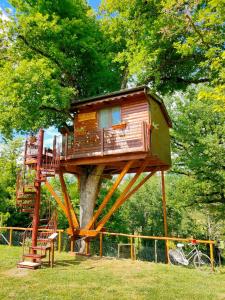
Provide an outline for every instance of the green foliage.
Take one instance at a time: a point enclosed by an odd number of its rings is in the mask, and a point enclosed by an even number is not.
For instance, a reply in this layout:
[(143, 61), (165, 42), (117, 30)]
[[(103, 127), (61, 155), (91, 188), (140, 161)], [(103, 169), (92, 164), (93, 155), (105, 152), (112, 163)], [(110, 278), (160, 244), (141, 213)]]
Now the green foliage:
[(114, 60), (120, 63), (121, 69), (126, 69), (129, 80), (139, 84), (144, 83), (149, 84), (159, 92), (162, 93), (172, 92), (180, 89), (184, 90), (188, 85), (204, 82), (205, 84), (200, 91), (199, 96), (202, 99), (214, 99), (216, 108), (224, 110), (225, 94), (224, 75), (224, 40), (225, 36), (224, 25), (225, 6), (223, 1), (218, 0), (208, 1), (188, 1), (183, 0), (179, 1), (158, 1), (150, 0), (144, 1), (134, 0), (128, 1), (112, 0), (103, 0), (101, 5), (102, 25), (104, 31), (108, 34), (108, 38), (112, 40), (115, 45)]
[(0, 38), (1, 42), (0, 55), (0, 99), (0, 110), (1, 114), (0, 129), (3, 134), (10, 135), (14, 129), (18, 131), (29, 130), (35, 130), (41, 126), (46, 127), (53, 125), (60, 125), (71, 118), (69, 110), (72, 101), (82, 97), (92, 96), (107, 91), (118, 89), (120, 79), (115, 62), (111, 63), (107, 50), (109, 43), (104, 37), (99, 28), (98, 24), (86, 3), (82, 0), (52, 1), (33, 1), (11, 0), (12, 5), (16, 8), (16, 15), (10, 15), (8, 20), (0, 20)]
[[(193, 195), (187, 187), (187, 185), (183, 176), (168, 174), (166, 177), (167, 212), (168, 230), (170, 236), (174, 236), (206, 238), (208, 237), (207, 217), (204, 210), (201, 210), (197, 207), (192, 207), (188, 206), (190, 199)], [(155, 176), (146, 182), (144, 186), (137, 191), (120, 209), (120, 216), (127, 227), (127, 232), (148, 235), (164, 236), (162, 200), (161, 185), (161, 176)], [(225, 227), (225, 223), (220, 230), (220, 234)]]
[(172, 104), (170, 109), (173, 120), (172, 141), (172, 150), (174, 154), (173, 171), (179, 174), (183, 174), (190, 178), (188, 180), (190, 186), (187, 191), (190, 190), (193, 194), (192, 204), (197, 203), (225, 203), (225, 172), (224, 170), (225, 166), (224, 162), (225, 152), (224, 144), (225, 128), (225, 113), (214, 111), (214, 102), (208, 100), (202, 101), (197, 98), (197, 91), (191, 89), (187, 94), (182, 94), (178, 95), (172, 100)]
[(22, 143), (21, 139), (14, 139), (16, 140), (2, 142), (0, 152), (0, 223), (8, 224), (8, 225), (12, 226), (15, 224), (20, 225), (21, 219), (21, 214), (18, 214), (15, 207), (15, 193), (16, 181), (17, 169), (18, 157), (20, 156)]

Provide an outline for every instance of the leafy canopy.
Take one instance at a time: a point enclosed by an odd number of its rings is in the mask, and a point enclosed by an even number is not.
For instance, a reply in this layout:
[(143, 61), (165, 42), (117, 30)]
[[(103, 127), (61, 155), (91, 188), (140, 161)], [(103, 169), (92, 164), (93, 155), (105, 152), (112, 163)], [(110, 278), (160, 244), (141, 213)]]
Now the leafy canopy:
[(59, 125), (71, 118), (69, 114), (70, 103), (78, 98), (91, 96), (108, 91), (118, 89), (120, 79), (115, 62), (111, 63), (110, 56), (106, 53), (110, 43), (105, 39), (93, 14), (86, 2), (81, 0), (51, 1), (38, 0), (34, 1), (13, 0), (9, 2), (17, 9), (15, 15), (9, 15), (9, 20), (0, 20), (0, 39), (1, 43), (0, 52), (0, 110), (1, 116), (0, 129), (3, 134), (8, 135), (14, 130), (35, 130), (41, 126)]
[(224, 110), (225, 98), (225, 75), (224, 71), (225, 61), (225, 49), (224, 45), (225, 35), (224, 27), (225, 17), (225, 5), (224, 1), (218, 0), (204, 1), (206, 0), (193, 0), (189, 1), (181, 0), (147, 0), (143, 1), (137, 0), (103, 0), (101, 5), (102, 25), (103, 28), (115, 45), (116, 51), (114, 54), (114, 60), (118, 62), (123, 70), (125, 70), (129, 80), (139, 84), (149, 84), (160, 93), (169, 93), (179, 90), (184, 90), (191, 84), (205, 83), (204, 84), (198, 95), (201, 99), (215, 99), (215, 108)]

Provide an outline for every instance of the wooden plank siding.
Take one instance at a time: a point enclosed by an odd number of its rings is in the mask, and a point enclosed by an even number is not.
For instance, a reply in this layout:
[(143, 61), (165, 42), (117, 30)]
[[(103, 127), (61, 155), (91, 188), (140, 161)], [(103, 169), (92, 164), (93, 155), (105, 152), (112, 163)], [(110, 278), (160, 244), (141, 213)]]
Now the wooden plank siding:
[[(148, 147), (144, 144), (147, 142), (143, 139), (148, 135), (144, 132), (148, 130), (145, 124), (149, 124), (149, 108), (147, 99), (143, 97), (142, 98), (128, 100), (112, 105), (105, 105), (97, 106), (98, 110), (94, 105), (92, 108), (81, 108), (74, 118), (74, 144), (67, 150), (67, 154), (79, 157), (105, 155), (127, 152), (146, 151)], [(120, 106), (121, 110), (121, 122), (126, 122), (126, 127), (124, 130), (118, 129), (107, 128), (103, 130), (99, 128), (98, 121), (98, 114), (100, 109), (114, 106)], [(91, 115), (91, 119), (82, 121), (79, 116), (86, 113)], [(94, 112), (96, 113), (95, 118), (92, 118)], [(150, 142), (149, 138), (148, 145)]]

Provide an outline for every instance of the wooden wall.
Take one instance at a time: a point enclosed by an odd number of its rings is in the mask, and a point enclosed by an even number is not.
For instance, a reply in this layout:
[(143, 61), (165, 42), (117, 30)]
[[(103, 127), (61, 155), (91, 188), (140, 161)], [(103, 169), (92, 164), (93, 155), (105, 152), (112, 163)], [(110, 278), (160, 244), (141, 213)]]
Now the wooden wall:
[(149, 106), (148, 101), (144, 98), (142, 99), (133, 100), (129, 100), (127, 101), (122, 103), (121, 108), (121, 113), (122, 121), (126, 121), (128, 123), (138, 122), (147, 121), (145, 122), (149, 123)]
[(151, 148), (150, 150), (152, 155), (157, 155), (160, 159), (162, 161), (167, 165), (171, 165), (170, 141), (169, 132), (169, 128), (164, 116), (160, 107), (160, 104), (158, 103), (154, 99), (150, 98), (150, 107), (151, 117), (150, 115), (152, 128), (151, 131)]

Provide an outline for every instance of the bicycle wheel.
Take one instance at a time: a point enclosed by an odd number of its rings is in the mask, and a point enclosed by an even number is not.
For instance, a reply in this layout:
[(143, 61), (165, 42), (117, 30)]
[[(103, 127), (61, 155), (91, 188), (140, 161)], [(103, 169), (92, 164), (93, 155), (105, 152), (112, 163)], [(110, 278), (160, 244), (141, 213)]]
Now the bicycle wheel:
[(211, 266), (211, 262), (210, 258), (205, 254), (200, 252), (198, 253), (194, 256), (193, 262), (195, 267), (195, 268), (204, 269), (206, 269), (210, 267)]

